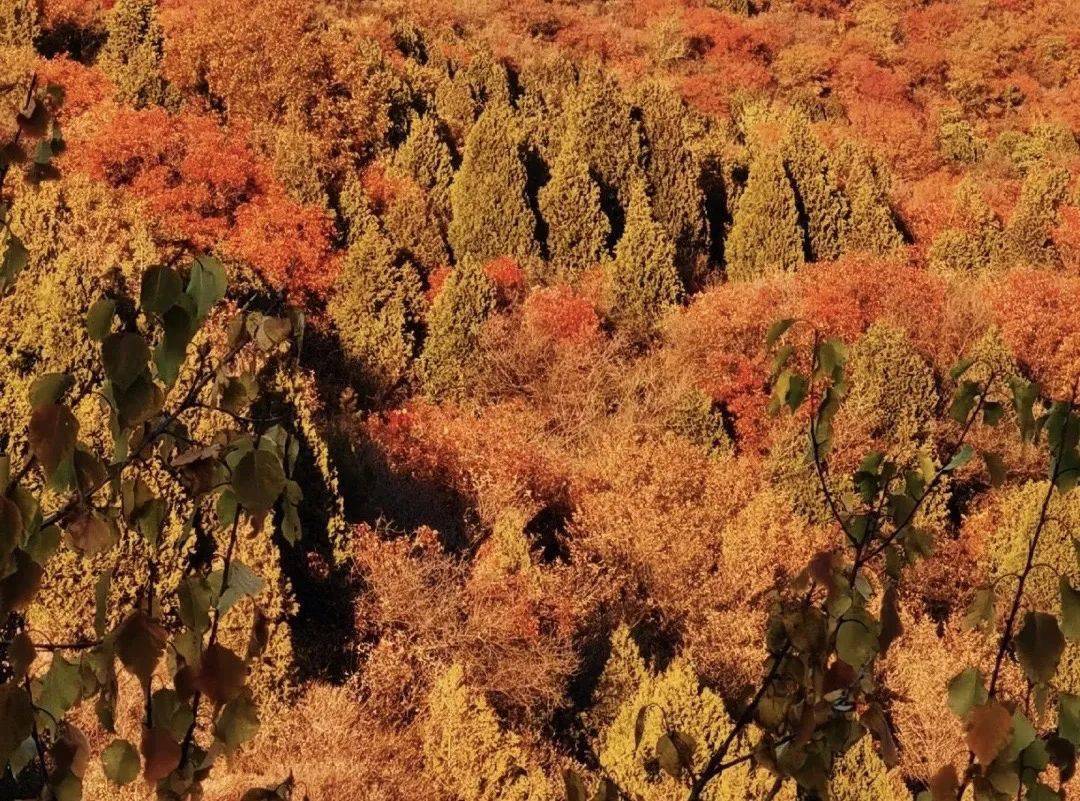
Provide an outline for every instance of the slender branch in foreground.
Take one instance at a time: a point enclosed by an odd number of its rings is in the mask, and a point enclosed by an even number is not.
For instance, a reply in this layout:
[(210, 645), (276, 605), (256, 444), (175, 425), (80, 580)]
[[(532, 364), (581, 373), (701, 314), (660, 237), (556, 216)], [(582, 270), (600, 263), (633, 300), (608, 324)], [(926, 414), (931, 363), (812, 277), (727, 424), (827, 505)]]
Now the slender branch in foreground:
[[(974, 424), (983, 410), (987, 395), (997, 376), (992, 372), (979, 395), (977, 403), (967, 417), (958, 440), (951, 452), (914, 502), (912, 507), (891, 533), (871, 548), (875, 534), (879, 529), (886, 491), (882, 489), (882, 499), (872, 513), (865, 536), (856, 547), (855, 557), (848, 579), (849, 586), (854, 587), (862, 568), (885, 549), (910, 526), (919, 510), (949, 470), (949, 466), (964, 446)], [(792, 646), (790, 640), (786, 640), (750, 703), (742, 712), (728, 736), (711, 756), (704, 769), (693, 781), (688, 801), (699, 801), (707, 785), (731, 765), (724, 760), (732, 745), (752, 721), (762, 701), (779, 675), (784, 660)], [(815, 407), (808, 426), (815, 471), (835, 522), (846, 532), (847, 522), (833, 496), (826, 480), (826, 470), (817, 431), (816, 421), (824, 401), (818, 402), (812, 378), (818, 367), (817, 348), (818, 338), (815, 333), (814, 359), (810, 387), (811, 404)], [(753, 756), (748, 753), (733, 763), (738, 764)], [(840, 621), (830, 635), (835, 638)]]

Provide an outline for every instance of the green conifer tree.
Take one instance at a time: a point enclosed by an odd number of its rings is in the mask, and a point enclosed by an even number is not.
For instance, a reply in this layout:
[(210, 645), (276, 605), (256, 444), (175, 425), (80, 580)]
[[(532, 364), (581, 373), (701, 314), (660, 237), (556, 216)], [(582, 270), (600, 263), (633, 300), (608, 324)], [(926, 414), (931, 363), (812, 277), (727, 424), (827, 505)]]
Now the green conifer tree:
[(644, 161), (649, 191), (655, 217), (665, 228), (676, 249), (676, 262), (683, 281), (688, 285), (698, 285), (704, 270), (695, 269), (698, 263), (704, 264), (708, 251), (709, 243), (704, 194), (699, 183), (702, 170), (695, 153), (688, 144), (687, 121), (689, 114), (684, 102), (668, 88), (656, 82), (649, 82), (638, 88), (634, 100), (644, 139)]
[(413, 183), (403, 182), (400, 187), (383, 210), (381, 220), (388, 237), (405, 257), (426, 272), (450, 263), (450, 254), (446, 239), (446, 222), (431, 193)]
[(0, 5), (0, 45), (16, 47), (32, 47), (37, 36), (40, 31), (39, 19), (40, 13), (40, 0), (1, 0)]
[(475, 369), (476, 347), (482, 326), (496, 306), (496, 289), (484, 272), (480, 263), (467, 257), (451, 272), (433, 304), (428, 317), (428, 329), (419, 367), (426, 392), (433, 397), (456, 396), (465, 390)]
[(676, 250), (663, 226), (654, 219), (643, 180), (638, 180), (634, 185), (627, 213), (625, 230), (608, 269), (608, 287), (610, 314), (617, 324), (633, 336), (645, 336), (665, 310), (679, 301), (682, 290), (675, 262)]
[(561, 148), (566, 120), (565, 108), (576, 90), (577, 80), (577, 71), (572, 61), (560, 53), (534, 58), (525, 63), (517, 77), (522, 94), (516, 99), (516, 106), (526, 128), (531, 146), (549, 163), (556, 161)]
[(935, 270), (955, 273), (978, 272), (991, 267), (998, 261), (997, 254), (1002, 244), (1002, 231), (1000, 222), (983, 198), (977, 186), (969, 181), (963, 181), (956, 189), (956, 211), (964, 226), (945, 229), (936, 236), (928, 253), (928, 265)]
[(827, 152), (814, 135), (805, 117), (794, 113), (784, 144), (784, 158), (795, 192), (797, 205), (800, 211), (805, 235), (805, 247), (807, 256), (811, 261), (836, 259), (840, 254), (848, 212), (847, 202), (835, 181)]
[(110, 12), (107, 25), (108, 37), (100, 58), (100, 66), (117, 88), (117, 98), (120, 102), (138, 107), (164, 104), (168, 90), (161, 72), (161, 64), (163, 57), (164, 33), (157, 19), (155, 0), (119, 0)]
[(862, 251), (880, 255), (886, 255), (902, 245), (903, 239), (894, 219), (889, 200), (889, 179), (885, 168), (861, 149), (849, 145), (840, 151), (841, 174), (850, 209), (844, 245), (844, 251)]
[(506, 255), (522, 260), (538, 255), (539, 250), (536, 238), (536, 219), (526, 194), (527, 176), (521, 153), (521, 138), (516, 120), (509, 106), (499, 105), (486, 109), (470, 132), (465, 144), (463, 159), (450, 191), (452, 217), (449, 227), (449, 240), (457, 260), (469, 257), (483, 261)]
[(406, 376), (416, 348), (416, 331), (422, 299), (422, 290), (419, 278), (411, 264), (398, 262), (391, 244), (373, 219), (350, 245), (328, 307), (346, 354), (357, 362), (360, 377), (365, 389), (380, 395), (392, 389)]
[(551, 263), (560, 270), (574, 271), (597, 264), (605, 254), (610, 231), (610, 224), (601, 207), (600, 189), (590, 175), (584, 152), (584, 146), (575, 130), (567, 132), (552, 169), (551, 180), (539, 191), (539, 209), (546, 227), (548, 256)]
[(441, 785), (446, 797), (469, 801), (555, 801), (562, 796), (555, 792), (541, 768), (532, 762), (527, 749), (518, 736), (504, 728), (482, 694), (467, 686), (462, 666), (453, 664), (434, 684), (429, 695), (429, 713), (422, 728), (424, 757), (431, 776)]
[(448, 75), (436, 86), (434, 98), (436, 111), (440, 119), (445, 121), (455, 143), (459, 146), (464, 143), (470, 130), (487, 106), (509, 106), (511, 98), (506, 68), (491, 56), (489, 51), (473, 48), (464, 64), (448, 63)]
[(584, 72), (579, 80), (577, 90), (568, 102), (566, 127), (575, 129), (585, 146), (585, 155), (589, 169), (599, 184), (604, 211), (611, 221), (613, 238), (618, 238), (621, 234), (625, 213), (630, 200), (633, 182), (642, 176), (640, 130), (632, 111), (616, 82), (594, 65)]
[(437, 119), (429, 114), (413, 116), (408, 137), (397, 150), (393, 162), (427, 191), (435, 209), (439, 210), (443, 220), (448, 222), (450, 214), (450, 189), (454, 175), (453, 156)]
[(830, 783), (830, 791), (834, 801), (906, 801), (911, 797), (896, 771), (890, 772), (875, 750), (872, 737), (864, 736), (836, 761)]
[(1020, 266), (1051, 267), (1058, 265), (1058, 256), (1051, 237), (1051, 231), (1056, 221), (1057, 209), (1065, 197), (1069, 179), (1068, 172), (1063, 168), (1043, 165), (1029, 171), (1022, 187), (1019, 200), (1005, 229), (1001, 248), (997, 255), (996, 264), (1006, 267)]
[(755, 157), (751, 165), (748, 180), (735, 209), (733, 223), (725, 243), (727, 275), (731, 280), (750, 280), (766, 275), (793, 270), (804, 262), (804, 236), (801, 228), (794, 193), (780, 154), (774, 150), (766, 150)]

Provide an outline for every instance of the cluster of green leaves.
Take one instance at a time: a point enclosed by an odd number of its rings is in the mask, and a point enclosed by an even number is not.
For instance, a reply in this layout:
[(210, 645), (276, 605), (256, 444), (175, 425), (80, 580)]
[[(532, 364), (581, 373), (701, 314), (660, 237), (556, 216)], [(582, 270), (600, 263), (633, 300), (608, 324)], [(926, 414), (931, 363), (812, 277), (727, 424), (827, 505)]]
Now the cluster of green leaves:
[[(866, 454), (848, 482), (839, 485), (830, 477), (828, 455), (833, 442), (833, 422), (847, 394), (844, 343), (818, 335), (801, 336), (797, 320), (784, 319), (769, 328), (766, 343), (773, 355), (771, 412), (788, 411), (805, 419), (808, 454), (844, 547), (819, 552), (787, 586), (774, 589), (767, 626), (764, 677), (753, 697), (744, 705), (730, 733), (701, 768), (692, 736), (673, 729), (663, 731), (655, 746), (656, 764), (666, 773), (687, 783), (690, 800), (701, 798), (708, 784), (730, 767), (749, 761), (775, 774), (778, 782), (793, 780), (805, 796), (827, 798), (835, 763), (864, 736), (871, 735), (886, 766), (896, 766), (899, 750), (882, 700), (888, 695), (878, 686), (876, 664), (902, 632), (899, 610), (899, 585), (906, 569), (933, 552), (933, 536), (919, 514), (947, 477), (967, 465), (977, 453), (967, 440), (975, 426), (997, 427), (1005, 417), (1005, 406), (994, 398), (995, 374), (982, 382), (964, 379), (975, 360), (960, 362), (950, 375), (957, 386), (948, 414), (959, 432), (955, 443), (937, 464), (928, 454), (902, 465), (877, 450)], [(1018, 632), (1012, 630), (1022, 593), (1023, 576), (989, 691), (973, 669), (959, 675), (949, 689), (951, 707), (967, 721), (973, 765), (962, 783), (953, 768), (943, 769), (923, 801), (956, 801), (970, 783), (977, 799), (994, 800), (1017, 797), (1054, 801), (1062, 796), (1037, 780), (1046, 764), (1057, 765), (1064, 779), (1073, 771), (1075, 738), (1080, 732), (1080, 697), (1062, 694), (1059, 703), (1059, 729), (1040, 739), (1017, 707), (993, 700), (996, 676), (1006, 652), (1015, 654), (1038, 695), (1046, 696), (1066, 639), (1080, 635), (1080, 593), (1062, 579), (1062, 621), (1042, 612), (1029, 612)], [(1071, 403), (1055, 403), (1047, 413), (1036, 417), (1037, 388), (1019, 380), (1013, 384), (1014, 410), (1023, 438), (1036, 443), (1045, 431), (1052, 455), (1051, 492), (1066, 492), (1076, 484), (1080, 425)], [(982, 590), (968, 616), (974, 626), (994, 619), (992, 590)], [(998, 453), (980, 453), (992, 481), (999, 482), (1005, 473)], [(568, 797), (585, 798), (580, 780), (567, 778)]]
[[(302, 329), (302, 317), (239, 312), (228, 322), (221, 360), (212, 359), (209, 336), (191, 344), (227, 293), (225, 268), (213, 258), (198, 256), (184, 272), (171, 265), (153, 266), (144, 273), (139, 299), (105, 296), (91, 306), (85, 321), (90, 338), (100, 343), (100, 382), (77, 390), (71, 376), (60, 372), (41, 375), (30, 389), (32, 412), (26, 436), (29, 454), (16, 471), (9, 456), (0, 456), (0, 618), (14, 635), (0, 646), (0, 764), (14, 776), (35, 770), (41, 798), (78, 799), (89, 757), (87, 739), (65, 716), (75, 705), (92, 700), (101, 727), (116, 733), (117, 665), (137, 678), (146, 702), (140, 744), (116, 737), (100, 755), (106, 777), (121, 785), (141, 774), (167, 799), (193, 796), (217, 759), (234, 751), (257, 731), (258, 712), (246, 680), (249, 665), (265, 648), (269, 634), (268, 619), (257, 610), (245, 653), (238, 654), (218, 641), (222, 619), (245, 597), (258, 595), (264, 581), (234, 556), (241, 523), (264, 532), (264, 521), (276, 510), (282, 534), (291, 543), (299, 536), (300, 487), (290, 478), (298, 455), (298, 440), (279, 425), (246, 416), (260, 389), (255, 374), (233, 372), (242, 353), (284, 354)], [(93, 641), (59, 644), (36, 642), (22, 616), (34, 601), (53, 555), (63, 543), (88, 557), (112, 551), (122, 541), (141, 544), (149, 577), (134, 604), (123, 610), (110, 605), (111, 569), (97, 578)], [(99, 454), (81, 438), (76, 406), (92, 393), (106, 404), (112, 437), (112, 455)], [(156, 582), (157, 566), (169, 548), (177, 549), (187, 567), (175, 599), (176, 619), (168, 616)], [(181, 538), (162, 537), (166, 520), (178, 507), (189, 511)], [(153, 476), (163, 471), (177, 480), (184, 497), (166, 496)], [(210, 737), (197, 737), (198, 721), (208, 718), (202, 705), (209, 704)], [(280, 786), (259, 798), (283, 797)], [(38, 658), (43, 651), (53, 654), (44, 666)]]
[[(990, 801), (1023, 798), (1041, 801), (1061, 801), (1065, 790), (1046, 784), (1046, 770), (1054, 768), (1061, 786), (1075, 773), (1080, 736), (1080, 695), (1055, 691), (1054, 683), (1067, 642), (1080, 642), (1080, 593), (1065, 575), (1059, 577), (1060, 614), (1025, 608), (1025, 585), (1035, 565), (1034, 558), (1055, 494), (1066, 494), (1075, 489), (1080, 471), (1080, 415), (1076, 413), (1075, 398), (1042, 405), (1047, 410), (1036, 415), (1038, 391), (1034, 385), (1018, 380), (1013, 382), (1013, 403), (1022, 439), (1034, 445), (1044, 441), (1049, 455), (1049, 481), (1037, 521), (1029, 536), (1027, 559), (1019, 573), (1008, 574), (977, 590), (963, 620), (965, 628), (995, 627), (1000, 587), (1006, 581), (1016, 581), (1008, 603), (996, 658), (988, 679), (978, 667), (968, 667), (953, 678), (948, 685), (948, 708), (964, 723), (970, 759), (962, 776), (953, 764), (942, 766), (934, 775), (923, 801), (956, 801), (970, 784), (976, 799)], [(1007, 657), (1017, 661), (1029, 686), (1025, 699), (1001, 698), (999, 679)], [(1035, 729), (1057, 695), (1057, 727), (1040, 733)], [(1080, 540), (1074, 540), (1080, 561)]]
[[(16, 115), (17, 128), (13, 139), (0, 148), (0, 185), (4, 182), (9, 171), (13, 166), (22, 168), (26, 179), (34, 183), (56, 177), (57, 173), (53, 158), (63, 152), (65, 144), (59, 125), (52, 113), (62, 104), (63, 93), (60, 87), (51, 85), (41, 92), (36, 92), (36, 83), (32, 78), (23, 106)], [(0, 262), (0, 295), (10, 286), (27, 264), (28, 253), (24, 244), (11, 230), (8, 224), (8, 206), (0, 202), (0, 226), (3, 230), (3, 256)]]

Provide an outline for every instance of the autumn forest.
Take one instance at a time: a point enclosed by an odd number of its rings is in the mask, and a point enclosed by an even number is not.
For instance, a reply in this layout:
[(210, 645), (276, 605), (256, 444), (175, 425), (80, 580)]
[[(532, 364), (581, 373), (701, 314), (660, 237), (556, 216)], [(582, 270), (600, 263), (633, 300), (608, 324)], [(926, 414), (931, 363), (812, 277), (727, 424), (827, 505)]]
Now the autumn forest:
[(51, 801), (1056, 801), (1080, 798), (1080, 412), (1080, 286), (1080, 19), (1069, 0), (0, 0), (0, 798)]

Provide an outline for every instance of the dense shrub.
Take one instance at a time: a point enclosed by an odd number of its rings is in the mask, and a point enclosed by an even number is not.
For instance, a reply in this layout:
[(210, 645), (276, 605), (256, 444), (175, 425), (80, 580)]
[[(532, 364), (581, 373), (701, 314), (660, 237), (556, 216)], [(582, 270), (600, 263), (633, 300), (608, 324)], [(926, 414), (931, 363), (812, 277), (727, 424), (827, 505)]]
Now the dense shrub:
[(602, 208), (600, 190), (590, 173), (581, 134), (574, 128), (570, 128), (564, 136), (553, 164), (551, 178), (539, 191), (538, 204), (546, 231), (546, 245), (548, 258), (557, 269), (572, 274), (599, 263), (607, 253), (611, 229), (610, 223)]
[(482, 261), (505, 255), (523, 259), (537, 254), (536, 220), (526, 195), (526, 175), (521, 156), (522, 139), (512, 110), (506, 105), (487, 108), (471, 129), (465, 142), (461, 166), (456, 175), (450, 191), (452, 214), (449, 229), (449, 240), (458, 261), (470, 258)]
[(793, 270), (805, 261), (804, 246), (794, 191), (780, 155), (771, 151), (759, 154), (751, 164), (748, 182), (739, 198), (730, 232), (725, 243), (726, 271), (730, 279), (743, 281)]
[(482, 326), (495, 307), (496, 288), (479, 263), (467, 256), (449, 275), (432, 305), (427, 319), (428, 331), (419, 366), (426, 391), (434, 396), (461, 394), (466, 390), (475, 356), (475, 348)]
[(677, 303), (683, 293), (676, 263), (676, 248), (669, 238), (663, 226), (654, 219), (651, 204), (641, 181), (635, 184), (628, 206), (625, 229), (608, 268), (608, 298), (609, 314), (618, 324), (635, 336), (646, 335), (667, 309)]
[(156, 4), (145, 0), (119, 0), (110, 11), (107, 28), (108, 38), (99, 62), (102, 70), (116, 86), (118, 102), (138, 108), (154, 105), (163, 105), (167, 98), (167, 88), (161, 73), (164, 42), (163, 31), (157, 19)]
[(419, 279), (412, 265), (396, 259), (391, 243), (372, 220), (367, 228), (350, 246), (328, 306), (328, 311), (337, 328), (345, 353), (357, 363), (359, 382), (370, 391), (383, 393), (391, 390), (403, 380), (409, 371), (416, 349), (416, 332), (420, 318), (422, 293)]

